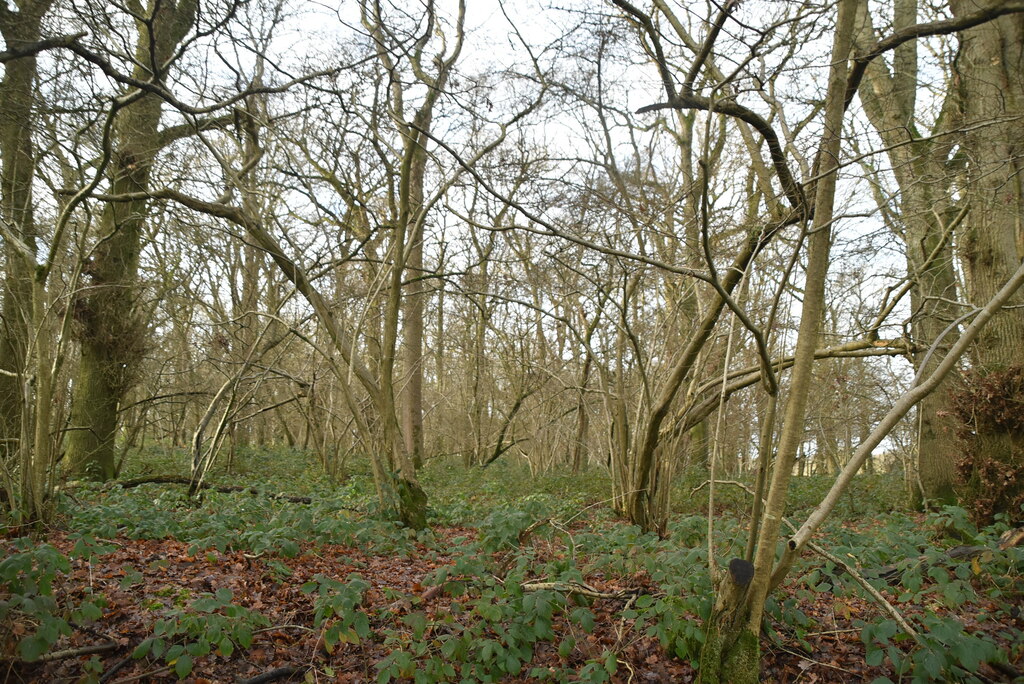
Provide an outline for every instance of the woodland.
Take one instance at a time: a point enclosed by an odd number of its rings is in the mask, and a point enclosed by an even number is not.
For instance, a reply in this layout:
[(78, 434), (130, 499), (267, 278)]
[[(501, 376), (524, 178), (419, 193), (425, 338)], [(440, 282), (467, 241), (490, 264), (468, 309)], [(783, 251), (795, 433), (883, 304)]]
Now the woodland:
[(414, 0), (0, 0), (0, 660), (4, 682), (728, 682), (1024, 682), (1024, 0)]

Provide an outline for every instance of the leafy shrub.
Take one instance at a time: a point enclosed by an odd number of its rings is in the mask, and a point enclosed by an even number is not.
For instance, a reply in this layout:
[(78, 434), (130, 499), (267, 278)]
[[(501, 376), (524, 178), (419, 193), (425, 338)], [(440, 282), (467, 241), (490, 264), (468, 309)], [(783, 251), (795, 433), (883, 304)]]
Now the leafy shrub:
[(216, 548), (221, 551), (240, 549), (255, 553), (273, 553), (288, 557), (298, 555), (302, 542), (325, 543), (356, 546), (381, 553), (405, 555), (411, 551), (414, 540), (406, 529), (392, 522), (352, 517), (339, 509), (342, 504), (338, 498), (322, 498), (307, 506), (254, 497), (247, 494), (208, 492), (201, 506), (190, 500), (179, 486), (144, 485), (130, 490), (113, 489), (93, 492), (96, 501), (92, 505), (75, 509), (69, 525), (78, 533), (100, 537), (125, 536), (138, 539), (155, 539), (172, 538), (193, 544), (194, 549)]
[[(863, 537), (857, 544), (846, 547), (857, 559), (872, 558), (877, 562), (889, 560), (899, 569), (897, 588), (899, 603), (940, 606), (951, 609), (947, 615), (938, 615), (929, 610), (913, 621), (922, 643), (914, 644), (891, 619), (872, 624), (861, 623), (861, 637), (865, 645), (867, 664), (875, 666), (888, 662), (899, 680), (919, 683), (952, 681), (965, 682), (986, 681), (979, 673), (981, 663), (1006, 662), (1007, 657), (984, 633), (968, 629), (955, 615), (968, 612), (980, 623), (992, 619), (1002, 622), (1005, 641), (1024, 643), (1024, 637), (1004, 615), (986, 616), (975, 607), (986, 597), (1008, 602), (1019, 600), (1022, 590), (1019, 570), (1024, 566), (1024, 550), (1013, 548), (1002, 551), (996, 549), (997, 536), (1008, 528), (1001, 515), (994, 525), (978, 530), (967, 510), (948, 505), (930, 516), (926, 525), (914, 527), (900, 516), (893, 516), (884, 528), (893, 533)], [(937, 543), (950, 541), (966, 542), (991, 551), (954, 558)], [(805, 578), (811, 582), (819, 573), (811, 572)], [(883, 553), (877, 550), (895, 546)], [(885, 677), (878, 682), (892, 681)]]
[(260, 613), (232, 603), (233, 593), (225, 588), (220, 588), (213, 594), (203, 594), (192, 602), (188, 609), (174, 608), (166, 610), (163, 617), (155, 622), (153, 636), (146, 639), (137, 646), (132, 655), (136, 659), (147, 657), (162, 659), (171, 667), (179, 678), (183, 678), (192, 672), (195, 658), (202, 657), (214, 652), (224, 657), (230, 657), (237, 647), (246, 649), (251, 646), (255, 629), (269, 625), (269, 620)]
[[(866, 663), (872, 666), (882, 665), (885, 659), (889, 660), (895, 673), (900, 679), (922, 684), (953, 681), (968, 683), (987, 681), (978, 674), (982, 663), (1005, 662), (1006, 656), (991, 641), (966, 631), (961, 623), (954, 618), (929, 615), (923, 618), (920, 633), (922, 644), (908, 652), (910, 638), (901, 632), (894, 621), (886, 620), (876, 624), (865, 624), (860, 634), (866, 648)], [(881, 678), (875, 684), (892, 681), (888, 678)]]
[[(13, 551), (0, 564), (0, 645), (6, 645), (16, 638), (18, 657), (27, 662), (35, 661), (52, 648), (61, 636), (71, 635), (71, 623), (83, 624), (98, 619), (105, 604), (104, 597), (89, 595), (76, 605), (69, 601), (60, 601), (54, 591), (54, 583), (60, 575), (70, 571), (70, 560), (49, 544), (36, 544), (31, 538), (23, 537), (12, 540)], [(88, 553), (88, 541), (83, 541), (82, 553)]]
[(530, 525), (551, 515), (551, 507), (547, 495), (533, 495), (517, 505), (509, 505), (496, 508), (479, 526), (481, 547), (488, 551), (499, 551), (519, 546), (519, 537)]
[(314, 625), (318, 628), (324, 628), (323, 637), (328, 651), (332, 651), (338, 643), (348, 643), (357, 644), (371, 635), (369, 616), (360, 609), (365, 591), (370, 587), (369, 583), (357, 575), (352, 573), (346, 583), (321, 575), (316, 575), (314, 579), (301, 586), (304, 593), (317, 593), (314, 602)]

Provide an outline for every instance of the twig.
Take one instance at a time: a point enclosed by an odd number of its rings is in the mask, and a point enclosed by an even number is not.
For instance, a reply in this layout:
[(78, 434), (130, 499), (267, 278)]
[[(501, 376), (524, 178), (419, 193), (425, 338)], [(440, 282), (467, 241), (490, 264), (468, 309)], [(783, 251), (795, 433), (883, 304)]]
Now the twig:
[(130, 655), (122, 659), (115, 664), (102, 675), (99, 680), (99, 684), (105, 684), (113, 678), (115, 674), (121, 670), (134, 660)]
[(239, 684), (264, 684), (288, 677), (298, 674), (303, 674), (311, 668), (306, 664), (305, 666), (290, 666), (280, 667), (257, 676), (240, 681)]
[(571, 559), (575, 562), (577, 555), (577, 545), (573, 536), (568, 527), (552, 519), (551, 522), (552, 527), (566, 535), (569, 542), (568, 549)]
[(1022, 673), (1012, 666), (1007, 663), (1003, 663), (998, 661), (994, 661), (987, 663), (993, 668), (1011, 678), (1015, 681), (1022, 676)]
[[(842, 568), (882, 607), (907, 635), (913, 638), (918, 645), (926, 646), (917, 632), (904, 618), (896, 608), (856, 570), (840, 558), (832, 554), (813, 542), (808, 542), (807, 546), (814, 552)], [(786, 521), (791, 530), (795, 531), (797, 527)]]
[(800, 658), (808, 662), (818, 665), (830, 668), (854, 675), (858, 674), (851, 670), (828, 663), (815, 660), (806, 654), (793, 651), (776, 644), (774, 647), (781, 651)]
[(167, 666), (122, 679), (117, 680), (114, 684), (124, 684), (168, 673), (171, 671), (171, 667)]
[(287, 624), (283, 625), (273, 626), (259, 629), (254, 631), (253, 634), (265, 633), (279, 630), (294, 629), (306, 631), (312, 633), (317, 633), (318, 630), (302, 625), (294, 624)]
[(859, 632), (862, 630), (858, 628), (851, 628), (847, 629), (842, 629), (830, 630), (815, 632), (809, 632), (805, 634), (805, 637), (835, 635), (849, 633)]

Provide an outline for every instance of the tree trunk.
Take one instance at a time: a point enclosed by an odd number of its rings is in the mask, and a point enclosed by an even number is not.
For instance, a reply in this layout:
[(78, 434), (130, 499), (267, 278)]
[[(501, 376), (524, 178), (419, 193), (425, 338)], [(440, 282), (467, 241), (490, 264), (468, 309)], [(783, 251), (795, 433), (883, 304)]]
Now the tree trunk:
[(424, 300), (427, 292), (423, 285), (423, 220), (422, 211), (427, 154), (420, 141), (412, 163), (409, 201), (411, 222), (409, 238), (410, 248), (406, 269), (407, 277), (411, 279), (404, 287), (403, 302), (403, 356), (406, 381), (402, 396), (402, 422), (406, 448), (417, 470), (423, 465), (423, 377)]
[[(1024, 256), (1024, 230), (1020, 219), (1024, 214), (1024, 43), (1024, 14), (1010, 14), (960, 33), (961, 49), (955, 66), (964, 123), (968, 128), (963, 137), (961, 150), (967, 161), (966, 175), (969, 206), (959, 244), (964, 260), (968, 292), (971, 301), (978, 305), (988, 300), (1014, 272)], [(973, 361), (983, 370), (998, 371), (1020, 363), (1024, 335), (1024, 297), (1018, 293), (1010, 303), (1012, 307), (994, 319), (979, 337)], [(977, 0), (952, 0), (951, 5), (955, 16), (977, 11)]]
[[(37, 59), (33, 55), (5, 63), (3, 79), (0, 83), (0, 137), (0, 219), (11, 236), (4, 235), (5, 264), (0, 315), (0, 460), (5, 460), (18, 450), (24, 410), (22, 387), (30, 370), (26, 366), (32, 316), (33, 284), (32, 263), (15, 247), (10, 238), (18, 239), (33, 253), (37, 242), (33, 210), (32, 183), (35, 163), (31, 140)], [(20, 11), (0, 13), (0, 30), (9, 50), (39, 40), (41, 19), (53, 0), (20, 3)]]
[(708, 624), (707, 635), (700, 656), (699, 683), (704, 684), (755, 684), (760, 681), (759, 629), (750, 629), (749, 624), (749, 608), (744, 600), (748, 593), (754, 570), (753, 564), (743, 559), (733, 558), (718, 585), (716, 601)]
[(808, 255), (804, 294), (788, 399), (772, 478), (765, 504), (752, 567), (745, 561), (734, 559), (724, 577), (716, 578), (718, 596), (700, 659), (700, 682), (755, 683), (759, 678), (759, 635), (765, 600), (770, 591), (778, 538), (785, 509), (788, 488), (799, 448), (804, 440), (806, 410), (813, 377), (814, 350), (819, 340), (825, 306), (825, 286), (829, 264), (834, 199), (839, 160), (847, 71), (847, 60), (851, 50), (857, 0), (840, 0), (832, 50), (832, 57), (826, 99), (823, 137), (815, 167), (820, 176), (815, 190), (813, 229), (807, 239)]
[[(114, 475), (118, 404), (131, 386), (144, 350), (146, 325), (136, 304), (138, 293), (137, 278), (147, 200), (108, 203), (99, 219), (100, 237), (84, 270), (87, 288), (74, 303), (82, 350), (71, 411), (71, 429), (68, 440), (68, 458), (73, 472), (105, 481)], [(163, 101), (151, 92), (138, 98), (117, 115), (110, 162), (111, 194), (139, 193), (148, 190), (151, 167), (159, 149), (159, 126)], [(179, 4), (155, 3), (151, 22), (140, 22), (134, 76), (140, 80), (164, 81), (167, 61), (194, 21), (197, 0), (184, 0)]]
[[(948, 349), (950, 342), (942, 341), (929, 357), (926, 351), (959, 315), (951, 233), (952, 210), (951, 187), (952, 175), (945, 167), (954, 142), (951, 136), (932, 138), (917, 133), (915, 112), (918, 65), (916, 41), (908, 41), (895, 49), (891, 73), (882, 60), (874, 60), (866, 69), (860, 97), (869, 120), (885, 144), (899, 191), (899, 223), (890, 227), (902, 237), (906, 247), (907, 271), (914, 285), (910, 293), (912, 310), (911, 331), (918, 350), (913, 355), (915, 371), (927, 373), (933, 371)], [(956, 450), (954, 443), (948, 393), (941, 390), (930, 395), (919, 405), (918, 470), (923, 492), (914, 486), (913, 494), (919, 506), (921, 497), (936, 503), (956, 503), (954, 493)], [(898, 0), (895, 5), (894, 29), (898, 30), (917, 22), (917, 0)], [(858, 44), (862, 50), (878, 42), (865, 4), (858, 8)], [(956, 94), (951, 92), (934, 127), (935, 132), (950, 128)]]
[[(988, 301), (1024, 260), (1024, 111), (1024, 13), (1008, 15), (960, 33), (961, 50), (955, 65), (964, 122), (968, 126), (962, 141), (962, 151), (966, 159), (966, 194), (969, 205), (959, 246), (963, 255), (969, 299), (976, 305)], [(989, 501), (1019, 502), (1022, 490), (1021, 475), (1024, 471), (1024, 442), (1018, 429), (979, 417), (978, 429), (971, 442), (969, 460), (965, 462), (966, 494), (978, 515)], [(981, 384), (1002, 382), (1018, 373), (1024, 357), (1024, 296), (1019, 292), (980, 334), (974, 351), (975, 381)], [(978, 3), (956, 0), (950, 3), (955, 16), (974, 11)], [(1002, 401), (1014, 401), (1013, 393), (1002, 397)]]

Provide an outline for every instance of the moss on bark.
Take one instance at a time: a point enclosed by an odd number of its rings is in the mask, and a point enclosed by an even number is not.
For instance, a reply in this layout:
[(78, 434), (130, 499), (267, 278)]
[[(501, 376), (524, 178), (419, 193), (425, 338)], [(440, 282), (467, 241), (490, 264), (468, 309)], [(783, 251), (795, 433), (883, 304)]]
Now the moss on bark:
[(701, 651), (699, 667), (699, 684), (758, 684), (760, 673), (759, 637), (745, 627), (735, 628), (722, 624), (726, 621), (720, 613), (712, 616), (710, 629)]
[(424, 491), (417, 482), (400, 477), (396, 479), (400, 508), (399, 513), (401, 521), (404, 525), (416, 530), (421, 530), (427, 527), (426, 517), (427, 497)]

